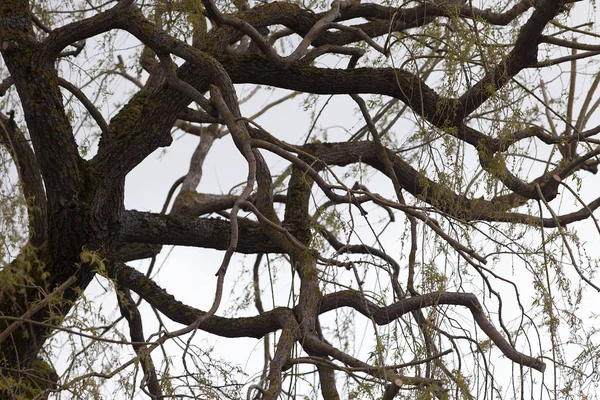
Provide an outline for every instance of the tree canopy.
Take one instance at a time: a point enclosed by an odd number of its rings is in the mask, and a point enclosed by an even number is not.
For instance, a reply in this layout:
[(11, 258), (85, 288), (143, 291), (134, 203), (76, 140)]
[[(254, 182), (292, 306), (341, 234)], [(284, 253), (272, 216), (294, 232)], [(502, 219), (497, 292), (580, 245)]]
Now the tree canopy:
[[(600, 203), (596, 188), (599, 157), (600, 43), (594, 2), (557, 0), (485, 1), (442, 0), (366, 2), (358, 0), (264, 2), (208, 0), (2, 0), (0, 10), (0, 398), (131, 398), (345, 398), (376, 399), (598, 398), (598, 326), (594, 308), (600, 288), (596, 276), (600, 227), (594, 214)], [(159, 150), (191, 137), (197, 144), (184, 177), (169, 172), (173, 185), (160, 209), (141, 211), (125, 207), (133, 170)], [(212, 305), (203, 309), (181, 301), (181, 293), (161, 286), (160, 281), (178, 260), (165, 258), (172, 245), (196, 248), (194, 262), (214, 288), (196, 293)], [(243, 366), (233, 353), (210, 351), (210, 343), (248, 337), (250, 360)], [(238, 172), (243, 158), (243, 180), (228, 187), (206, 187), (203, 172), (219, 159), (219, 179)], [(118, 305), (116, 314), (102, 308), (107, 295)], [(104, 297), (93, 295), (93, 287), (103, 287)], [(152, 194), (152, 176), (144, 184)]]

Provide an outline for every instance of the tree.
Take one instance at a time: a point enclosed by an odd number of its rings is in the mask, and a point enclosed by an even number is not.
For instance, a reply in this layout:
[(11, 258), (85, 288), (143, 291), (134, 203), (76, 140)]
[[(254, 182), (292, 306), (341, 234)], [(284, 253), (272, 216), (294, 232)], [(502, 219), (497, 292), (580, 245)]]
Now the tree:
[[(595, 249), (585, 240), (600, 232), (594, 212), (600, 204), (592, 190), (599, 160), (597, 116), (600, 48), (591, 3), (547, 0), (505, 1), (486, 9), (483, 2), (433, 1), (362, 3), (353, 1), (261, 3), (183, 0), (146, 2), (133, 0), (72, 2), (5, 0), (0, 3), (1, 83), (0, 143), (2, 147), (0, 314), (0, 398), (89, 398), (107, 390), (143, 398), (273, 398), (302, 395), (325, 398), (482, 398), (491, 397), (597, 398), (598, 331), (588, 320), (597, 287)], [(187, 174), (174, 184), (162, 211), (142, 212), (124, 207), (125, 177), (157, 149), (170, 146), (176, 131), (200, 137)], [(197, 309), (158, 285), (151, 268), (164, 245), (220, 250), (221, 265), (201, 265), (206, 274), (218, 274), (210, 309)], [(197, 192), (212, 143), (226, 136), (233, 140), (222, 157), (244, 156), (248, 178), (227, 194)], [(250, 365), (247, 371), (212, 356), (197, 340), (205, 334), (221, 338), (254, 338), (265, 347), (264, 365)], [(285, 101), (297, 104), (309, 129), (305, 137), (290, 137), (290, 123), (265, 130), (257, 118)], [(102, 282), (119, 305), (120, 317), (109, 319), (85, 292), (93, 281)], [(236, 314), (222, 313), (223, 292), (237, 277), (244, 288)], [(238, 95), (245, 90), (249, 104), (264, 104), (256, 115), (245, 112)], [(361, 340), (351, 326), (363, 326), (369, 350), (354, 348)], [(291, 270), (290, 279), (267, 280), (268, 274)], [(138, 270), (131, 261), (151, 258), (149, 270)], [(231, 277), (231, 264), (244, 265), (246, 275)], [(266, 92), (277, 99), (266, 104), (256, 100)], [(135, 352), (133, 359), (124, 357), (123, 343)], [(165, 318), (180, 325), (175, 330), (164, 327)], [(58, 339), (71, 343), (60, 355)], [(327, 104), (349, 98), (344, 107)], [(290, 294), (283, 301), (274, 288)], [(171, 208), (169, 200), (180, 186)]]

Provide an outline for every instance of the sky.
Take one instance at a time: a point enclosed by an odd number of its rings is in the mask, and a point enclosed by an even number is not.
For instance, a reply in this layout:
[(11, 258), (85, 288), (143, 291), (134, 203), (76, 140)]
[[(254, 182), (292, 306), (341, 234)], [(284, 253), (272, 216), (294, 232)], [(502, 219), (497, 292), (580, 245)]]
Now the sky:
[[(190, 248), (172, 248), (166, 246), (158, 257), (155, 281), (180, 301), (203, 310), (208, 309), (212, 303), (216, 280), (215, 275), (224, 252)], [(127, 176), (125, 203), (128, 209), (159, 212), (162, 207), (166, 194), (174, 181), (186, 173), (191, 155), (198, 143), (198, 138), (175, 132), (173, 144), (167, 149), (158, 149)], [(230, 135), (216, 141), (205, 163), (203, 177), (197, 191), (208, 193), (227, 193), (231, 187), (243, 181), (247, 173), (246, 163), (240, 154), (235, 150)], [(259, 117), (257, 122), (280, 139), (292, 142), (301, 141), (310, 129), (310, 117), (303, 111), (302, 97), (285, 103)], [(262, 345), (254, 339), (218, 339), (198, 333), (198, 343), (205, 347), (214, 346), (214, 354), (234, 361), (251, 376), (259, 374), (262, 367)], [(326, 131), (329, 141), (344, 140), (362, 124), (353, 103), (349, 97), (335, 96), (329, 102), (317, 125)], [(217, 314), (225, 316), (232, 312), (250, 277), (249, 272), (254, 262), (253, 256), (236, 256), (228, 271), (224, 301)], [(289, 269), (284, 266), (269, 272), (268, 268), (261, 268), (261, 281), (265, 290), (263, 301), (271, 300), (284, 305), (288, 302), (290, 287), (298, 284), (292, 279)], [(499, 266), (501, 272), (515, 280), (523, 298), (531, 300), (531, 281), (525, 281), (521, 270), (527, 267), (515, 257), (503, 257)], [(109, 316), (116, 317), (114, 293), (107, 291), (107, 282), (98, 278), (87, 291), (87, 295), (103, 308), (102, 312)], [(600, 233), (595, 229), (592, 220), (577, 225), (577, 232), (585, 249), (592, 260), (598, 260), (598, 240)], [(353, 349), (364, 356), (370, 351), (372, 344), (371, 328), (368, 321), (360, 317), (351, 328), (358, 335)], [(387, 251), (398, 259), (407, 254), (403, 228), (385, 232), (382, 241)], [(248, 116), (289, 92), (280, 89), (260, 93), (250, 101), (242, 105), (242, 114)], [(129, 97), (132, 87), (119, 82), (104, 98), (102, 109), (107, 118), (115, 113), (116, 103)], [(591, 199), (597, 196), (597, 176), (583, 175), (580, 195), (584, 198)], [(90, 49), (88, 66), (92, 68), (104, 57), (114, 59), (117, 53), (104, 52), (99, 44), (87, 43)], [(572, 198), (565, 196), (564, 200), (553, 203), (555, 210), (563, 214), (575, 208)], [(517, 316), (515, 303), (508, 297), (504, 308), (506, 321), (512, 321)], [(372, 179), (367, 182), (371, 190), (378, 192), (389, 191), (389, 182)], [(357, 220), (358, 232), (369, 245), (374, 241), (364, 221)], [(124, 36), (116, 42), (126, 56), (135, 44)], [(581, 306), (592, 314), (595, 310), (597, 294), (593, 294)], [(373, 274), (367, 276), (366, 286), (377, 291), (380, 276)], [(565, 82), (559, 79), (549, 84), (550, 92), (560, 95)], [(591, 12), (587, 3), (574, 14), (575, 18), (587, 16)], [(421, 260), (425, 262), (435, 253), (433, 244), (424, 242), (420, 244), (432, 252)], [(286, 163), (276, 161), (272, 164), (274, 173), (284, 168)], [(145, 271), (148, 261), (131, 263), (141, 271)], [(155, 331), (156, 324), (150, 322), (145, 328), (146, 336)], [(525, 236), (523, 240), (533, 242), (538, 239), (539, 232), (533, 231), (532, 236)], [(237, 86), (238, 96), (243, 98), (249, 87)], [(579, 82), (582, 92), (590, 83), (588, 78)], [(152, 317), (152, 311), (146, 306), (142, 306), (143, 315)], [(270, 278), (276, 280), (273, 294), (268, 290)], [(500, 367), (512, 365), (498, 360), (499, 377), (503, 372)], [(242, 314), (253, 315), (255, 309), (251, 306)], [(167, 322), (167, 328), (176, 329), (182, 326)], [(505, 292), (513, 289), (496, 282)], [(318, 102), (323, 105), (328, 99), (321, 97)], [(332, 322), (335, 316), (329, 315), (324, 318)], [(122, 354), (130, 354), (132, 350), (125, 348)], [(175, 355), (173, 362), (180, 367), (180, 363)], [(267, 155), (268, 160), (277, 160), (275, 156)], [(466, 313), (464, 321), (472, 321)], [(547, 372), (546, 378), (549, 382), (552, 378)], [(78, 111), (78, 106), (73, 104), (73, 110)], [(566, 338), (570, 332), (561, 333)], [(64, 351), (60, 357), (66, 356), (68, 352)], [(398, 128), (399, 134), (407, 133)], [(92, 83), (89, 91), (94, 92)]]

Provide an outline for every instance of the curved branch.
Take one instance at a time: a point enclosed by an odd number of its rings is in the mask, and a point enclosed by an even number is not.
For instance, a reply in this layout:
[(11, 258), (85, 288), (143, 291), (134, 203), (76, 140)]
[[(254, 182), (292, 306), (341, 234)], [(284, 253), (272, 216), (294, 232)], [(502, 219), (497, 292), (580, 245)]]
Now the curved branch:
[(97, 14), (89, 18), (71, 23), (51, 31), (44, 41), (41, 47), (43, 50), (41, 54), (48, 62), (54, 62), (59, 56), (61, 51), (68, 46), (108, 31), (118, 26), (119, 22), (119, 12), (124, 9), (130, 6), (134, 0), (119, 0), (115, 6), (108, 10)]
[(422, 308), (443, 305), (460, 305), (468, 308), (474, 317), (475, 321), (482, 330), (504, 354), (507, 358), (516, 363), (544, 372), (546, 366), (540, 358), (534, 358), (517, 351), (488, 320), (479, 301), (475, 295), (470, 293), (446, 292), (437, 292), (420, 295), (405, 299), (385, 307), (380, 307), (364, 298), (358, 291), (347, 290), (323, 296), (320, 312), (325, 312), (342, 307), (351, 307), (365, 316), (374, 320), (378, 325), (386, 325), (405, 314)]
[[(187, 96), (181, 96), (181, 92), (167, 83), (157, 88), (139, 91), (111, 122), (110, 127), (116, 138), (110, 141), (100, 142), (98, 153), (93, 161), (94, 166), (104, 171), (100, 184), (106, 191), (120, 184), (127, 173), (158, 147), (171, 145), (171, 128), (175, 123), (178, 115), (183, 112), (192, 99)], [(125, 8), (120, 11), (119, 28), (126, 30), (158, 54), (173, 54), (184, 59), (186, 63), (177, 70), (177, 82), (182, 82), (194, 89), (195, 93), (203, 93), (210, 83), (219, 87), (225, 102), (236, 116), (239, 112), (236, 95), (231, 81), (220, 63), (208, 53), (204, 53), (185, 43), (176, 39), (146, 19), (139, 9)], [(123, 152), (129, 152), (126, 158), (122, 156)]]
[[(144, 274), (124, 264), (118, 263), (107, 265), (107, 271), (110, 277), (115, 280), (121, 285), (133, 291), (154, 307), (173, 321), (188, 326), (201, 318), (207, 313), (187, 305), (177, 300)], [(220, 336), (232, 338), (241, 337), (251, 337), (259, 339), (269, 333), (274, 332), (281, 328), (280, 318), (285, 315), (291, 315), (292, 311), (285, 308), (276, 308), (253, 317), (226, 318), (213, 315), (202, 323), (198, 329)]]

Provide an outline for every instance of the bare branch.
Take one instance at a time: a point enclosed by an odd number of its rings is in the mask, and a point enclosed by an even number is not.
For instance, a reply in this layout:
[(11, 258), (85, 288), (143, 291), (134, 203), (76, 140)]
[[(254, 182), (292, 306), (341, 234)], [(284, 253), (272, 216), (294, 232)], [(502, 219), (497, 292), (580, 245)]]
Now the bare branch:
[(482, 310), (482, 306), (475, 295), (468, 293), (462, 293), (442, 292), (425, 294), (404, 299), (385, 307), (379, 307), (365, 299), (356, 291), (344, 291), (330, 294), (324, 296), (321, 303), (321, 312), (326, 312), (341, 306), (351, 307), (365, 316), (371, 316), (379, 325), (384, 325), (413, 310), (428, 307), (444, 305), (458, 305), (466, 307), (470, 310), (477, 324), (505, 355), (514, 362), (537, 370), (541, 372), (545, 371), (545, 365), (540, 358), (534, 358), (521, 353), (514, 349), (491, 324)]

